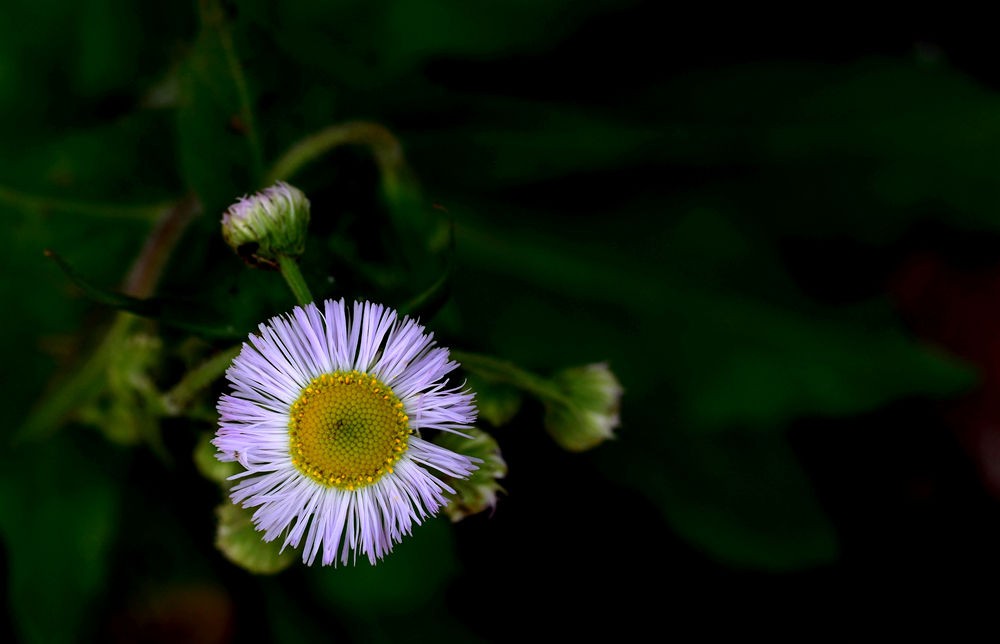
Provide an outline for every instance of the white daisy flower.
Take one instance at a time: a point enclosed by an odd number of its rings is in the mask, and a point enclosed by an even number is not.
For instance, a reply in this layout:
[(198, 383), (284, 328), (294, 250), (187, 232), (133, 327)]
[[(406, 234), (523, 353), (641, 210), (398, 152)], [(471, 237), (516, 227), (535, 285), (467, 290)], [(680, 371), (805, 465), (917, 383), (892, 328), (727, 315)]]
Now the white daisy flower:
[(447, 504), (445, 493), (455, 492), (431, 471), (463, 479), (477, 469), (475, 460), (423, 440), (420, 431), (437, 430), (460, 434), (476, 420), (472, 393), (448, 385), (445, 376), (458, 366), (417, 321), (398, 317), (394, 310), (368, 302), (354, 304), (351, 312), (344, 301), (328, 300), (320, 307), (312, 303), (260, 325), (226, 373), (233, 389), (219, 399), (220, 424), (214, 441), (220, 461), (236, 461), (246, 469), (233, 477), (232, 501), (255, 510), (252, 521), (267, 542), (283, 536), (283, 547), (302, 545), (303, 562), (311, 565), (319, 554), (323, 565), (346, 562), (361, 552), (373, 565), (418, 524)]

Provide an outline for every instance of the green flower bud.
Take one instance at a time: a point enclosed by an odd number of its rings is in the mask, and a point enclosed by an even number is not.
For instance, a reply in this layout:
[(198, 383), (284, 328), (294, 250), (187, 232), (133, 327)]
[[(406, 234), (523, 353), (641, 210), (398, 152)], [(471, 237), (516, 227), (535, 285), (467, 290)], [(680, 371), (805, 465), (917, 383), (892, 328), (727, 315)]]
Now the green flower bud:
[(224, 489), (228, 490), (233, 482), (227, 479), (243, 470), (236, 462), (221, 462), (216, 458), (217, 448), (211, 443), (212, 435), (204, 432), (200, 437), (193, 453), (193, 460), (197, 470), (207, 479), (217, 483)]
[(545, 427), (560, 446), (571, 451), (586, 451), (613, 437), (614, 431), (620, 424), (619, 409), (623, 388), (605, 362), (562, 370), (553, 376), (552, 381), (562, 394), (562, 398), (546, 400)]
[(502, 457), (497, 442), (488, 433), (476, 428), (467, 428), (462, 431), (470, 436), (471, 440), (451, 433), (443, 432), (433, 441), (440, 446), (455, 452), (481, 460), (478, 468), (466, 479), (447, 477), (447, 483), (456, 490), (444, 511), (454, 523), (468, 516), (496, 507), (497, 493), (504, 490), (497, 481), (507, 474), (507, 466)]
[(253, 510), (241, 507), (227, 501), (218, 506), (216, 510), (218, 521), (215, 545), (229, 561), (255, 574), (274, 574), (282, 571), (292, 564), (298, 556), (293, 549), (287, 548), (282, 551), (283, 539), (266, 542), (261, 539), (252, 522)]
[(249, 197), (244, 197), (229, 207), (222, 219), (222, 233), (227, 243), (251, 266), (277, 268), (279, 255), (297, 259), (304, 251), (310, 215), (310, 204), (304, 193), (290, 185), (279, 181), (274, 185)]

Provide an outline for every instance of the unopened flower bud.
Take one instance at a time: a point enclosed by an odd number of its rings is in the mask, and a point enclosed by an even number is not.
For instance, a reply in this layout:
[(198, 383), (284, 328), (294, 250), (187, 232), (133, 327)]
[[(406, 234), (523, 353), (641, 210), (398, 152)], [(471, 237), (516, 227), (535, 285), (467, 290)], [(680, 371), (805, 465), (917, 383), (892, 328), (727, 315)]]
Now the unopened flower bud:
[(619, 409), (623, 388), (605, 362), (562, 370), (551, 379), (565, 397), (561, 400), (546, 401), (545, 427), (550, 434), (563, 448), (572, 451), (585, 451), (612, 437), (620, 422)]
[(251, 266), (277, 268), (279, 256), (298, 258), (304, 251), (310, 215), (310, 204), (304, 193), (290, 185), (280, 181), (272, 186), (250, 196), (244, 197), (229, 207), (222, 219), (222, 233), (227, 243)]
[(447, 482), (455, 491), (445, 509), (446, 513), (454, 523), (468, 516), (496, 507), (497, 493), (503, 490), (498, 481), (507, 474), (507, 466), (501, 455), (499, 447), (494, 438), (487, 433), (477, 428), (467, 428), (463, 430), (472, 440), (450, 433), (443, 432), (433, 441), (438, 445), (480, 461), (477, 469), (465, 479), (448, 477)]

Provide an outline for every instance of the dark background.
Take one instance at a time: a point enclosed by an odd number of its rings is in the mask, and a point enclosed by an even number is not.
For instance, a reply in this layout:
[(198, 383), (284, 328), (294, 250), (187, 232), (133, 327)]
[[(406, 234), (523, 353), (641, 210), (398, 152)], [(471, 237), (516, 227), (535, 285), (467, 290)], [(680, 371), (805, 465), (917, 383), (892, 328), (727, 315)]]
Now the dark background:
[[(5, 301), (0, 370), (8, 439), (0, 455), (0, 568), (4, 575), (3, 639), (60, 640), (507, 640), (535, 634), (562, 638), (609, 634), (788, 630), (805, 617), (814, 629), (887, 615), (886, 606), (901, 605), (908, 625), (937, 614), (1000, 572), (1000, 405), (1000, 235), (1000, 105), (995, 64), (973, 24), (954, 29), (934, 16), (812, 16), (677, 12), (650, 2), (356, 2), (136, 3), (96, 0), (77, 4), (7, 0), (0, 11), (0, 301)], [(229, 38), (245, 79), (264, 167), (298, 140), (326, 126), (358, 118), (381, 123), (399, 138), (426, 205), (437, 204), (455, 223), (454, 273), (449, 303), (424, 321), (448, 345), (502, 356), (540, 373), (606, 359), (626, 387), (618, 439), (583, 455), (563, 452), (543, 433), (541, 404), (527, 399), (512, 423), (493, 430), (510, 469), (498, 508), (451, 526), (441, 519), (421, 528), (377, 568), (293, 568), (273, 577), (252, 577), (213, 549), (218, 487), (200, 476), (189, 456), (212, 418), (159, 418), (115, 374), (135, 372), (118, 361), (82, 379), (93, 386), (32, 432), (21, 431), (41, 409), (61, 409), (59, 399), (113, 324), (114, 311), (92, 301), (41, 251), (52, 248), (95, 285), (119, 286), (152, 226), (151, 209), (108, 206), (164, 203), (194, 193), (204, 208), (182, 237), (156, 292), (202, 319), (243, 332), (294, 303), (277, 275), (245, 269), (220, 240), (217, 218), (234, 198), (256, 188), (260, 175), (224, 46)], [(350, 146), (323, 156), (293, 179), (313, 201), (313, 227), (303, 266), (317, 296), (373, 297), (399, 307), (441, 263), (400, 226), (368, 151)], [(163, 344), (145, 371), (158, 389), (168, 389), (192, 363), (233, 340), (145, 322), (138, 327)], [(199, 404), (210, 411), (219, 383)]]

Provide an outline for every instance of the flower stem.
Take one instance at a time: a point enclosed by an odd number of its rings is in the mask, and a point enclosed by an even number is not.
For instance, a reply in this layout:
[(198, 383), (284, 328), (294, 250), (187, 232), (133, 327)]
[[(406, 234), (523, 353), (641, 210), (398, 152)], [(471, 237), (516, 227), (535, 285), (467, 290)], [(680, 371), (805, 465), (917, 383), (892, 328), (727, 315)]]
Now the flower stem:
[(548, 380), (521, 368), (510, 362), (493, 357), (469, 352), (452, 350), (451, 357), (458, 361), (464, 369), (485, 379), (494, 382), (500, 382), (512, 385), (536, 396), (541, 399), (556, 402), (567, 402), (566, 396)]
[(313, 302), (313, 298), (309, 289), (295, 259), (281, 254), (278, 259), (280, 271), (283, 277), (300, 305), (305, 305)]
[(310, 162), (335, 148), (345, 145), (366, 145), (371, 151), (380, 170), (384, 192), (391, 197), (397, 193), (406, 175), (406, 166), (400, 143), (388, 129), (377, 123), (354, 121), (328, 127), (302, 140), (287, 151), (272, 167), (265, 177), (265, 186), (280, 180), (286, 180)]
[(149, 234), (140, 253), (134, 262), (125, 281), (123, 288), (126, 294), (135, 297), (144, 298), (152, 295), (175, 248), (182, 235), (192, 220), (202, 212), (202, 205), (196, 196), (188, 195), (179, 201), (163, 214)]
[(183, 411), (198, 392), (210, 385), (223, 374), (233, 360), (242, 349), (242, 345), (235, 345), (219, 352), (187, 373), (172, 389), (163, 395), (162, 399), (163, 407), (168, 414), (178, 415)]

